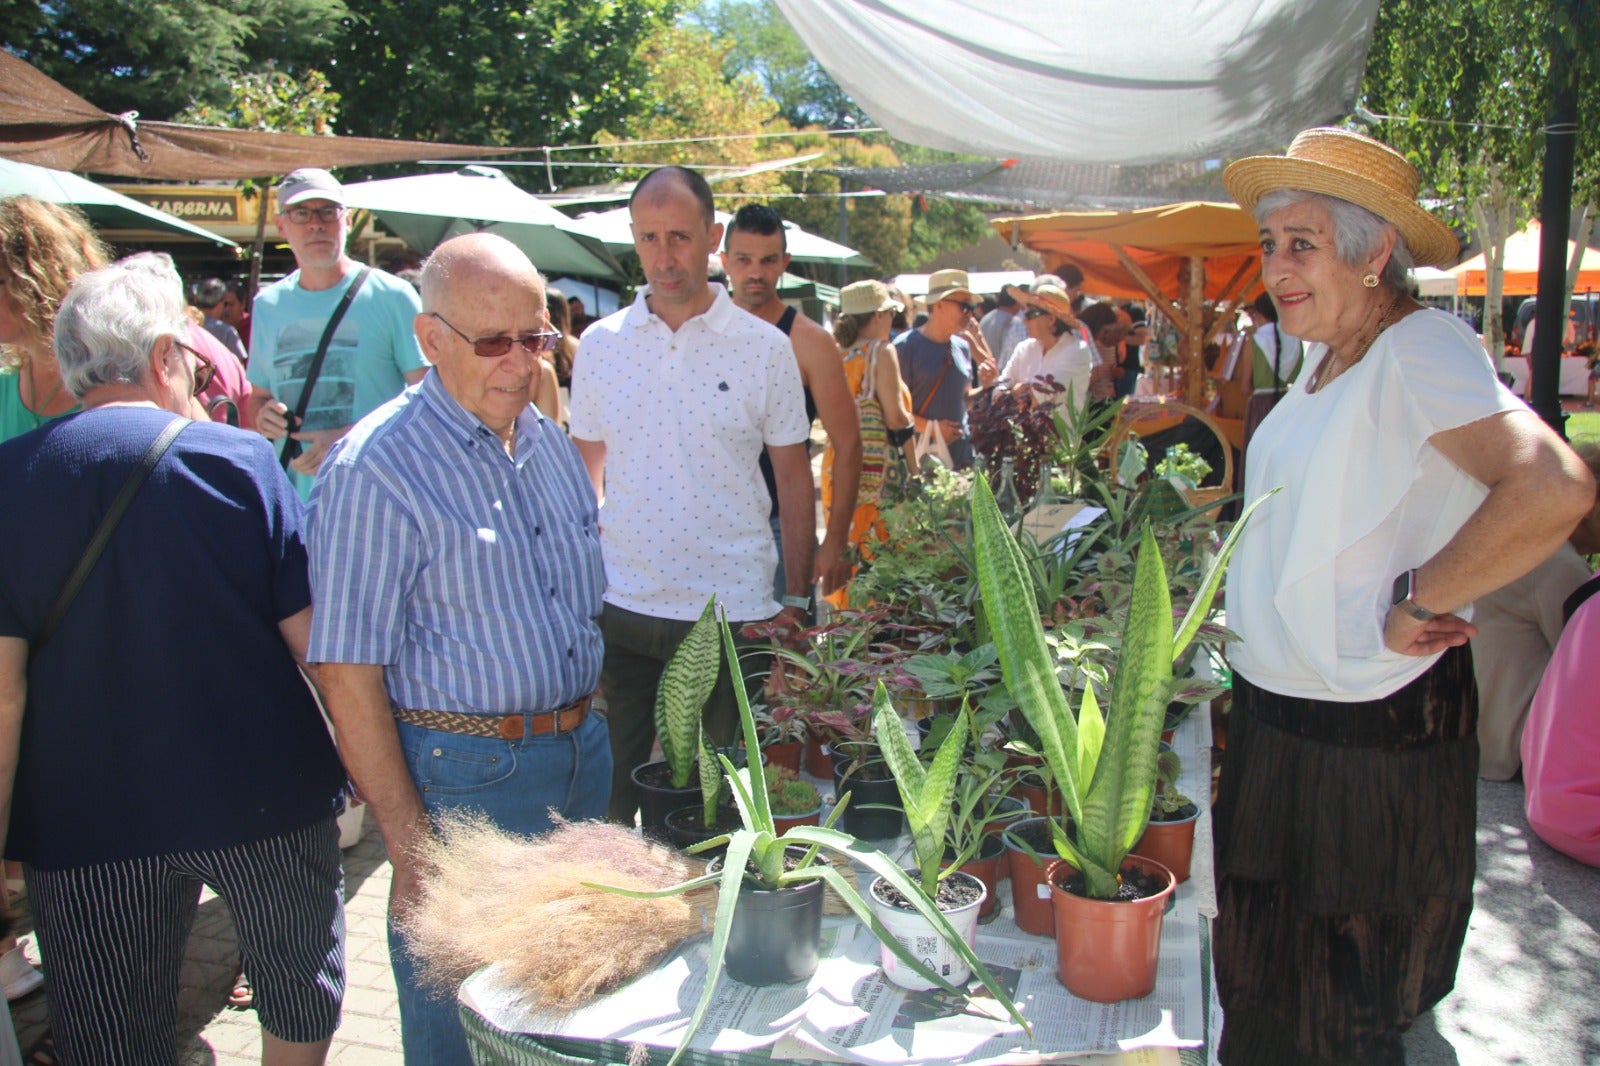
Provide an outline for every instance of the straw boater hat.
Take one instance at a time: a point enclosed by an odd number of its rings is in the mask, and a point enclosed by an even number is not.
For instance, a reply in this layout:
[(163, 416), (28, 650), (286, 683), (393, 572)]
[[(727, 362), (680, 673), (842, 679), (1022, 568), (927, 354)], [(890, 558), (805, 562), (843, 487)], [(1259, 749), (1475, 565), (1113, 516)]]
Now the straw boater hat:
[(935, 303), (953, 296), (963, 296), (967, 302), (973, 302), (976, 298), (970, 288), (967, 272), (959, 269), (945, 269), (933, 273), (929, 278), (929, 286), (925, 301), (926, 306), (931, 309)]
[(865, 280), (848, 285), (839, 291), (840, 313), (846, 315), (869, 314), (887, 310), (900, 311), (904, 307), (890, 292), (887, 286), (877, 280)]
[(1225, 169), (1222, 182), (1237, 204), (1251, 212), (1266, 194), (1287, 188), (1325, 194), (1362, 206), (1397, 227), (1417, 264), (1444, 267), (1455, 261), (1460, 244), (1451, 230), (1417, 203), (1419, 174), (1402, 155), (1378, 141), (1340, 128), (1308, 129), (1297, 136), (1284, 156), (1256, 156), (1237, 160)]
[(1007, 285), (1005, 291), (1015, 300), (1026, 307), (1033, 307), (1044, 311), (1066, 324), (1074, 324), (1078, 321), (1072, 311), (1071, 298), (1066, 289), (1050, 283), (1042, 283), (1035, 286), (1032, 292), (1018, 286)]

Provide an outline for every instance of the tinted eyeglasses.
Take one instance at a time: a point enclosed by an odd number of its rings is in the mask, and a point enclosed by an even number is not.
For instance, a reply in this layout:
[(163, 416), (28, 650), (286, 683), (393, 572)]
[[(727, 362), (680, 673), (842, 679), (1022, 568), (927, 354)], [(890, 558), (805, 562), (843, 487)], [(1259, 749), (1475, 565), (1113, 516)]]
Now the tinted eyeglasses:
[(521, 333), (514, 337), (503, 334), (477, 339), (473, 339), (436, 312), (428, 313), (472, 345), (475, 355), (484, 358), (498, 358), (506, 355), (515, 342), (531, 355), (540, 355), (553, 350), (563, 334), (555, 331), (542, 331)]
[(212, 381), (217, 371), (217, 365), (197, 350), (184, 342), (175, 340), (175, 345), (195, 358), (193, 391), (191, 395), (198, 397)]
[(343, 214), (345, 210), (344, 206), (331, 204), (315, 208), (297, 205), (286, 209), (283, 213), (290, 221), (296, 224), (307, 224), (314, 218), (324, 223), (332, 223), (338, 220)]
[(976, 316), (981, 305), (962, 301), (954, 299), (950, 299), (942, 302), (947, 302), (960, 308), (965, 315), (972, 316)]
[(1038, 308), (1029, 308), (1024, 313), (1024, 318), (1030, 320), (1047, 317), (1052, 317), (1049, 312)]

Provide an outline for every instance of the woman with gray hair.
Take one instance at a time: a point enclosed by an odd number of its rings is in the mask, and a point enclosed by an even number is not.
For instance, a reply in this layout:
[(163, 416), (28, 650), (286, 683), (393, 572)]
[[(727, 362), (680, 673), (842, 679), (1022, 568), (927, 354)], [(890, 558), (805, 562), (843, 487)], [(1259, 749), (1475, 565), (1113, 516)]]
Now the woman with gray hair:
[(1238, 160), (1223, 175), (1229, 193), (1259, 221), (1264, 280), (1285, 331), (1309, 343), (1304, 372), (1257, 429), (1248, 451), (1246, 498), (1273, 491), (1240, 539), (1226, 590), (1234, 696), (1216, 814), (1218, 909), (1213, 948), (1225, 1021), (1218, 1055), (1225, 1064), (1402, 1063), (1401, 1033), (1451, 989), (1473, 902), (1478, 703), (1468, 642), (1471, 602), (1528, 571), (1560, 544), (1594, 499), (1593, 479), (1559, 438), (1499, 383), (1477, 338), (1456, 317), (1421, 308), (1408, 294), (1406, 271), (1413, 262), (1446, 266), (1458, 250), (1454, 234), (1417, 203), (1418, 176), (1404, 158), (1375, 140), (1338, 129), (1314, 129), (1298, 136), (1286, 155)]
[[(321, 1062), (338, 1019), (343, 987), (342, 879), (334, 820), (345, 778), (323, 722), (299, 671), (310, 627), (310, 597), (300, 504), (266, 440), (231, 428), (182, 418), (212, 376), (212, 365), (190, 347), (181, 290), (159, 272), (123, 264), (81, 275), (61, 303), (53, 341), (63, 380), (84, 409), (0, 445), (0, 543), (30, 545), (0, 557), (0, 806), (4, 853), (22, 862), (41, 948), (49, 962), (48, 1005), (57, 1052), (67, 1062), (172, 1063), (176, 1058), (178, 969), (203, 884), (228, 900), (256, 989), (265, 1063)], [(87, 549), (119, 496), (132, 495), (96, 557)]]

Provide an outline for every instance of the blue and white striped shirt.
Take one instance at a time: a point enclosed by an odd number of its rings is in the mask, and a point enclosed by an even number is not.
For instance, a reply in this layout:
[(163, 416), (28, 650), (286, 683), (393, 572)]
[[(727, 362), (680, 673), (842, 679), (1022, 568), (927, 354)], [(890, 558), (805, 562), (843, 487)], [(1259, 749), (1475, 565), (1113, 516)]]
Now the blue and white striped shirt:
[(559, 427), (530, 407), (519, 417), (513, 458), (489, 429), (454, 400), (432, 370), (422, 381), (360, 421), (322, 464), (311, 498), (307, 536), (315, 610), (308, 657), (311, 662), (382, 664), (389, 697), (398, 706), (490, 714), (550, 711), (595, 690), (604, 648), (597, 623), (605, 585), (592, 486), (575, 447)]

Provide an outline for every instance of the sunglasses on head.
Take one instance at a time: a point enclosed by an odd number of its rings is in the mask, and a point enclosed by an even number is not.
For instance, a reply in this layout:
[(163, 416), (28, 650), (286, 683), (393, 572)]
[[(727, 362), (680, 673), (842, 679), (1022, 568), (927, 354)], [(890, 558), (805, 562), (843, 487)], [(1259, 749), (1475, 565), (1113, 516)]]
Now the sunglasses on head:
[(198, 397), (207, 387), (215, 376), (217, 369), (216, 365), (199, 351), (182, 341), (174, 339), (174, 343), (177, 347), (193, 356), (196, 362), (192, 395)]
[(477, 339), (470, 337), (436, 312), (428, 313), (472, 345), (475, 355), (484, 358), (496, 358), (504, 356), (510, 351), (513, 343), (520, 344), (524, 350), (533, 355), (538, 355), (552, 351), (563, 334), (555, 331), (542, 331), (521, 333), (514, 337), (504, 334)]

